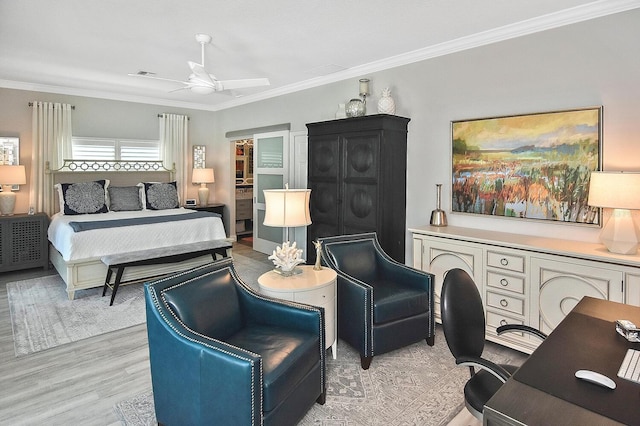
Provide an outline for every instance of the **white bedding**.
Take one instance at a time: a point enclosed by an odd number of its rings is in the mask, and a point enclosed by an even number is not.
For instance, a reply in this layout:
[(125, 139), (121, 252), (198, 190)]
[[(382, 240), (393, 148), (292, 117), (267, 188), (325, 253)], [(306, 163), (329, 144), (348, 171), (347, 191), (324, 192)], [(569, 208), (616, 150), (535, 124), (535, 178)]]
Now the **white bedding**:
[(81, 232), (74, 232), (68, 223), (74, 221), (81, 222), (120, 219), (147, 216), (158, 216), (178, 214), (193, 214), (194, 210), (181, 208), (177, 209), (111, 212), (100, 214), (74, 215), (62, 215), (58, 213), (52, 216), (48, 231), (48, 239), (60, 253), (65, 261), (72, 261), (96, 258), (110, 254), (205, 241), (225, 239), (226, 235), (222, 221), (220, 217), (201, 218), (162, 223), (149, 224), (90, 230)]

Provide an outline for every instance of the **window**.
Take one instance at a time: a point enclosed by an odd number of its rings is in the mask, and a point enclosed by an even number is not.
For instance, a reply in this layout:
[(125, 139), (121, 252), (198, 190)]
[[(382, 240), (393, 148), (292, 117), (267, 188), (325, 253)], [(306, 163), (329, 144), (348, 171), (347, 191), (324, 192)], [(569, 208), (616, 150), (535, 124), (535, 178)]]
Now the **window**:
[(74, 137), (72, 140), (72, 155), (74, 160), (114, 160), (135, 161), (160, 160), (160, 142), (156, 140), (111, 139), (103, 138), (78, 138)]

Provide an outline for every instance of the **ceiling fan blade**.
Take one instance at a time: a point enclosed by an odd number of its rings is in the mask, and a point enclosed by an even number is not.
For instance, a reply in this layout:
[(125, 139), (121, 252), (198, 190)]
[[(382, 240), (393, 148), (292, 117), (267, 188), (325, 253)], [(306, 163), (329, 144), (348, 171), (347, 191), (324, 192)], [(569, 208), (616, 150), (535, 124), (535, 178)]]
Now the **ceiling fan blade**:
[(157, 77), (152, 75), (148, 75), (133, 73), (129, 73), (128, 76), (138, 77), (156, 80), (172, 82), (184, 84), (188, 84), (188, 82), (183, 81), (179, 80), (163, 78), (161, 77)]
[(189, 66), (193, 72), (194, 76), (190, 81), (196, 80), (206, 85), (215, 86), (214, 81), (211, 77), (206, 71), (202, 65), (191, 61), (188, 61)]
[(221, 86), (221, 90), (226, 90), (246, 88), (264, 86), (268, 86), (271, 84), (267, 78), (256, 78), (254, 79), (226, 80), (221, 80), (217, 81), (218, 85)]
[(186, 85), (183, 87), (177, 88), (169, 91), (168, 93), (170, 93), (177, 92), (182, 90), (186, 90), (190, 89), (190, 86)]

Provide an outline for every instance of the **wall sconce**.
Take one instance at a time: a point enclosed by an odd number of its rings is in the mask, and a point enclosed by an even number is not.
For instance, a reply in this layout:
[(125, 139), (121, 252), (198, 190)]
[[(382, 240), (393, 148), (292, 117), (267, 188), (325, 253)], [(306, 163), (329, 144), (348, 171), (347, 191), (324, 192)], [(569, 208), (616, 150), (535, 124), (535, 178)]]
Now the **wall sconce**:
[(282, 245), (282, 247), (278, 247), (269, 258), (277, 268), (273, 270), (286, 276), (295, 274), (301, 272), (297, 265), (306, 261), (301, 258), (302, 253), (302, 249), (298, 249), (295, 242), (291, 246), (289, 240), (289, 228), (294, 227), (307, 226), (311, 224), (309, 208), (309, 203), (311, 190), (307, 189), (289, 189), (287, 184), (284, 189), (264, 190), (265, 204), (265, 215), (263, 223), (266, 226), (281, 227), (285, 227), (285, 240)]
[(193, 183), (199, 183), (201, 186), (198, 191), (199, 202), (201, 206), (205, 206), (208, 204), (209, 194), (209, 190), (206, 185), (206, 184), (215, 182), (214, 174), (214, 170), (211, 168), (199, 168), (197, 169), (193, 169), (192, 180)]
[(634, 221), (631, 210), (640, 210), (640, 173), (630, 172), (600, 172), (592, 172), (590, 178), (588, 205), (596, 207), (609, 208), (614, 209), (611, 216), (601, 231), (600, 239), (610, 252), (621, 254), (636, 254), (640, 239), (640, 233)]
[(12, 190), (12, 185), (22, 185), (26, 184), (26, 173), (24, 165), (0, 165), (0, 184), (2, 184), (2, 191), (0, 194), (0, 214), (5, 215), (13, 215), (15, 206), (16, 194)]

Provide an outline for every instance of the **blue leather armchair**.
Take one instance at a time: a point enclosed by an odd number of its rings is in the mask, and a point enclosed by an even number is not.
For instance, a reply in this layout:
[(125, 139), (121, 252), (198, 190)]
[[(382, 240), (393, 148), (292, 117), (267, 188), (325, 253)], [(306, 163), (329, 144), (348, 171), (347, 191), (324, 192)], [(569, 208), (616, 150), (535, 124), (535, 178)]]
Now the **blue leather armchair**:
[(151, 371), (156, 415), (159, 425), (295, 425), (315, 402), (325, 403), (325, 368), (324, 313), (322, 308), (267, 298), (253, 291), (238, 276), (229, 258), (145, 284), (146, 309)]
[(425, 339), (429, 345), (433, 346), (435, 333), (434, 314), (434, 278), (432, 274), (413, 269), (390, 258), (380, 247), (375, 233), (360, 234), (321, 238), (323, 262), (337, 272), (338, 336), (360, 352), (362, 369), (368, 369), (374, 355), (388, 352)]

